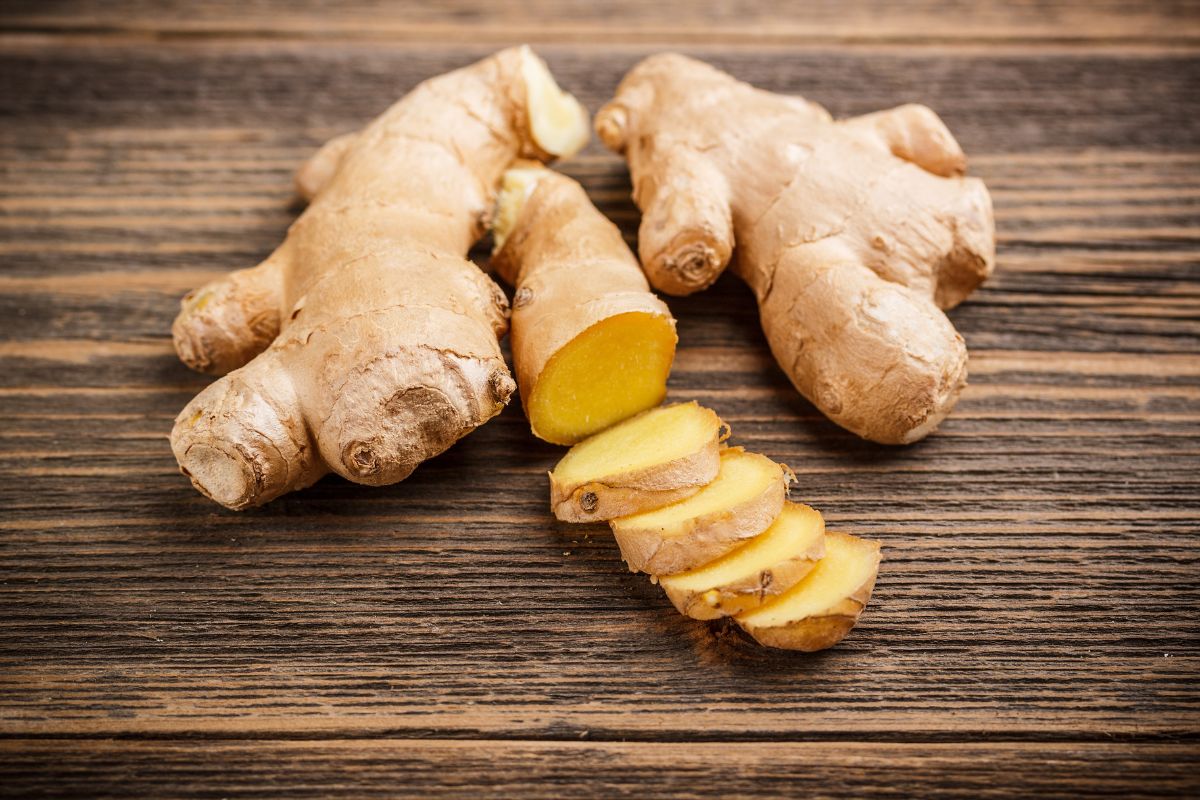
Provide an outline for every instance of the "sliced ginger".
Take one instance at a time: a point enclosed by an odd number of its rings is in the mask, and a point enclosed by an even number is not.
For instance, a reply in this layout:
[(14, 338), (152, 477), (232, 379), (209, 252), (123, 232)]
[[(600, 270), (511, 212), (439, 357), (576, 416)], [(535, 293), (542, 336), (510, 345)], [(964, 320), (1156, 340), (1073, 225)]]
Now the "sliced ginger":
[(612, 520), (611, 526), (630, 570), (669, 575), (693, 569), (722, 556), (766, 530), (780, 514), (785, 500), (787, 477), (782, 467), (764, 456), (746, 452), (740, 448), (729, 448), (721, 452), (720, 469), (715, 479), (692, 496), (658, 509)]
[[(724, 425), (715, 413), (692, 402), (649, 410), (574, 446), (551, 473), (552, 503), (557, 518), (572, 521), (607, 518), (629, 568), (653, 574), (679, 612), (704, 621), (730, 616), (762, 645), (809, 652), (837, 645), (855, 624), (872, 591), (880, 559), (880, 543), (825, 531), (823, 517), (810, 507), (785, 500), (791, 471), (765, 457), (736, 447), (718, 450)], [(611, 512), (621, 508), (642, 508), (622, 515)]]
[(806, 576), (824, 555), (824, 522), (821, 514), (808, 506), (787, 502), (777, 519), (766, 531), (731, 553), (691, 571), (659, 577), (659, 583), (679, 611), (696, 619), (707, 620), (733, 615), (756, 607), (789, 589)]
[(880, 543), (830, 531), (825, 537), (825, 555), (806, 577), (786, 592), (756, 608), (735, 616), (736, 622), (760, 643), (769, 646), (806, 651), (825, 649), (841, 641), (854, 625), (869, 599), (875, 582), (880, 559)]
[(573, 444), (642, 411), (657, 406), (663, 399), (676, 345), (675, 323), (664, 303), (653, 295), (638, 263), (616, 227), (592, 205), (579, 183), (546, 169), (526, 166), (506, 171), (492, 224), (496, 247), (491, 263), (504, 279), (516, 287), (511, 325), (514, 361), (524, 407), (534, 435), (555, 444)]
[(656, 408), (642, 413), (583, 441), (569, 451), (550, 474), (551, 504), (554, 513), (560, 520), (580, 522), (611, 519), (666, 505), (693, 494), (716, 477), (719, 467), (723, 423), (713, 411), (692, 402)]

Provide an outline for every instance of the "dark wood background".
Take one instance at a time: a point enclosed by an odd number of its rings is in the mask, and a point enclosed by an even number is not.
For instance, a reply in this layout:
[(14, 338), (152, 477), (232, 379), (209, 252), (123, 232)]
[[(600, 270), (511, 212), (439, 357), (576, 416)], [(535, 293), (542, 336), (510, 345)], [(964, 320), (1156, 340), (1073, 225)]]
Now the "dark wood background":
[[(827, 796), (1160, 795), (1200, 793), (1200, 283), (1200, 7), (1194, 2), (759, 2), (549, 2), (347, 3), (334, 11), (313, 0), (282, 2), (28, 2), (0, 6), (0, 796), (315, 796)], [(750, 294), (733, 279), (698, 297), (671, 301), (682, 336), (671, 396), (708, 402), (732, 423), (736, 441), (792, 465), (801, 477), (795, 496), (823, 510), (831, 525), (884, 540), (885, 560), (871, 607), (851, 637), (835, 650), (812, 656), (759, 649), (731, 628), (684, 620), (646, 579), (626, 572), (607, 530), (552, 522), (543, 473), (561, 453), (530, 438), (518, 404), (398, 486), (366, 490), (334, 478), (254, 512), (227, 513), (195, 493), (179, 474), (165, 438), (175, 414), (206, 382), (174, 359), (168, 327), (187, 288), (268, 254), (293, 218), (290, 171), (327, 137), (362, 124), (422, 79), (521, 40), (535, 43), (564, 85), (595, 111), (638, 58), (663, 49), (682, 49), (771, 90), (803, 93), (843, 116), (916, 100), (941, 112), (993, 192), (1000, 239), (996, 277), (951, 316), (972, 349), (972, 384), (940, 433), (906, 450), (868, 445), (837, 429), (794, 393), (767, 353)], [(637, 221), (623, 164), (594, 144), (564, 167), (633, 238)]]

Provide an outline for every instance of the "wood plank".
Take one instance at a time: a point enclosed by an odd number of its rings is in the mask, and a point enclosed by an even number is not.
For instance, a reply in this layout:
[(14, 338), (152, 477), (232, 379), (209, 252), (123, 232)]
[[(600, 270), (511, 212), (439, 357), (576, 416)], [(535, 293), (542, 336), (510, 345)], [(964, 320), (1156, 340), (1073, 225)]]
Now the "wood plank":
[(213, 0), (200, 5), (182, 2), (76, 0), (49, 4), (35, 0), (9, 0), (0, 16), (0, 27), (16, 31), (225, 37), (244, 36), (323, 38), (332, 37), (410, 41), (440, 40), (465, 43), (526, 41), (704, 43), (740, 44), (883, 41), (905, 42), (954, 41), (1200, 41), (1200, 6), (1192, 0), (1159, 0), (1137, 3), (1114, 0), (1041, 0), (1019, 3), (988, 1), (954, 5), (921, 0), (789, 4), (760, 0), (705, 4), (674, 0), (647, 3), (634, 0), (613, 0), (565, 5), (555, 0), (521, 1), (452, 0), (435, 3), (352, 1), (330, 6), (315, 0), (256, 2)]
[(97, 742), (22, 740), (0, 742), (0, 776), (9, 792), (27, 797), (128, 797), (191, 798), (276, 796), (362, 798), (406, 795), (430, 798), (459, 797), (474, 790), (496, 798), (645, 797), (697, 798), (714, 796), (780, 798), (889, 796), (934, 798), (1028, 796), (1046, 797), (1115, 796), (1130, 798), (1194, 795), (1200, 788), (1200, 759), (1193, 745), (1063, 744), (973, 744), (931, 745), (777, 742), (754, 744), (632, 744), (596, 742), (320, 741), (197, 742), (190, 740)]
[[(938, 110), (970, 154), (1109, 147), (1130, 150), (1193, 150), (1200, 137), (1200, 121), (1189, 111), (1198, 104), (1200, 65), (1194, 50), (1090, 51), (1039, 49), (1009, 53), (980, 49), (839, 48), (820, 46), (741, 51), (697, 45), (684, 50), (769, 90), (803, 93), (843, 117), (908, 102), (923, 102)], [(36, 119), (44, 135), (97, 127), (254, 128), (292, 137), (308, 130), (347, 130), (365, 122), (425, 77), (459, 67), (495, 50), (489, 45), (315, 43), (195, 42), (159, 45), (8, 43), (0, 51), (0, 116)], [(624, 72), (658, 48), (550, 45), (539, 48), (564, 86), (593, 111), (610, 98)], [(102, 186), (136, 179), (117, 161), (96, 176)], [(37, 148), (39, 142), (6, 125), (0, 141)], [(210, 175), (220, 183), (244, 170), (235, 168)], [(182, 185), (168, 174), (157, 179)]]

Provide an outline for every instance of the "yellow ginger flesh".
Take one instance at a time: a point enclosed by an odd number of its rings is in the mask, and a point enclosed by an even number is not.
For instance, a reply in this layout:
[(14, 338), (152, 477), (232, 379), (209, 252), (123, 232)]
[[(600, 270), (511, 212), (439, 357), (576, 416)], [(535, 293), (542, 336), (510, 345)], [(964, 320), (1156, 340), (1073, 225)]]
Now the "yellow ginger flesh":
[(637, 260), (627, 246), (618, 228), (598, 211), (577, 182), (537, 165), (512, 168), (504, 174), (493, 223), (495, 246), (491, 267), (516, 289), (512, 319), (512, 351), (525, 410), (534, 435), (552, 443), (570, 445), (662, 402), (677, 340), (669, 308), (651, 292)]
[(787, 502), (783, 510), (771, 527), (740, 548), (716, 560), (690, 571), (668, 576), (660, 576), (659, 581), (663, 588), (672, 591), (705, 592), (748, 580), (779, 563), (811, 550), (816, 543), (824, 537), (824, 523), (820, 514), (808, 506)]
[(781, 478), (779, 465), (758, 454), (747, 453), (735, 448), (722, 453), (720, 471), (715, 479), (693, 496), (662, 508), (618, 519), (612, 521), (613, 529), (630, 528), (659, 531), (665, 537), (677, 531), (683, 533), (689, 521), (734, 507), (758, 497), (772, 483), (779, 482)]
[(676, 338), (671, 320), (664, 316), (640, 312), (631, 312), (606, 319), (594, 325), (557, 352), (550, 360), (539, 377), (528, 406), (531, 425), (543, 439), (555, 443), (568, 444), (577, 442), (620, 421), (661, 403), (666, 393), (666, 382), (673, 361)]
[(722, 423), (714, 412), (693, 402), (667, 406), (644, 413), (606, 430), (576, 445), (563, 458), (554, 470), (554, 479), (566, 484), (582, 483), (611, 475), (635, 472), (671, 462), (699, 451), (713, 438)]
[(769, 628), (789, 625), (809, 618), (822, 616), (852, 595), (870, 579), (878, 568), (879, 550), (877, 543), (844, 534), (831, 532), (825, 536), (826, 555), (803, 580), (777, 598), (737, 617), (738, 622), (748, 627)]

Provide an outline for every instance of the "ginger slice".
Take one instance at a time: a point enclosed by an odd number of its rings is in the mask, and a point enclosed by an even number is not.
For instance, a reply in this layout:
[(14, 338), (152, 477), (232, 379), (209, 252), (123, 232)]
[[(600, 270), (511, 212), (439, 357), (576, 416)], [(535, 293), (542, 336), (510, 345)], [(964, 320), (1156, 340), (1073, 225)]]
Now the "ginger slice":
[(716, 413), (692, 401), (646, 411), (585, 440), (569, 450), (550, 474), (552, 511), (558, 519), (573, 522), (601, 521), (664, 506), (696, 493), (718, 475), (723, 423)]
[(506, 171), (494, 215), (493, 232), (496, 248), (491, 264), (506, 281), (516, 287), (511, 325), (512, 349), (522, 401), (534, 435), (552, 443), (571, 445), (662, 402), (676, 346), (675, 323), (666, 305), (652, 293), (640, 266), (615, 225), (598, 211), (577, 182), (544, 168), (523, 166)]
[(669, 575), (693, 569), (722, 556), (766, 530), (780, 514), (786, 497), (787, 474), (782, 466), (759, 454), (747, 453), (741, 447), (722, 450), (719, 473), (712, 482), (690, 497), (659, 509), (615, 519), (609, 522), (630, 570)]
[(737, 623), (762, 645), (805, 651), (821, 650), (838, 644), (854, 626), (871, 595), (880, 561), (880, 543), (830, 531), (825, 538), (825, 556), (807, 576), (788, 591), (756, 608), (735, 616)]
[(668, 597), (680, 612), (695, 619), (710, 620), (737, 614), (756, 607), (791, 588), (808, 574), (824, 555), (825, 530), (822, 515), (807, 505), (786, 502), (780, 515), (768, 529), (745, 545), (717, 560), (690, 571), (674, 575), (660, 576), (658, 580)]

